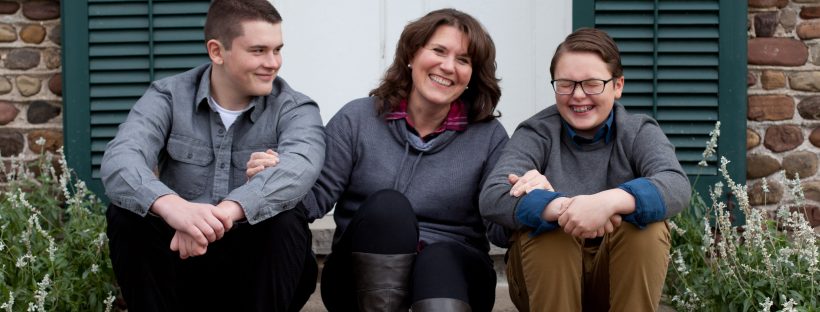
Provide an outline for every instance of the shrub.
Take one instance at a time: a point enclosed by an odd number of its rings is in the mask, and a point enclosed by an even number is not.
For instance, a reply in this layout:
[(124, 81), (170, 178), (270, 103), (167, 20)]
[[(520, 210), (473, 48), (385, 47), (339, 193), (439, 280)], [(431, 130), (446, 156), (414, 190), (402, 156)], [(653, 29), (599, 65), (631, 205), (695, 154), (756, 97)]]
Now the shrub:
[[(690, 207), (670, 221), (672, 243), (671, 260), (665, 285), (666, 301), (680, 311), (816, 311), (820, 301), (820, 256), (817, 236), (800, 211), (805, 205), (799, 177), (791, 181), (782, 175), (795, 200), (791, 206), (780, 206), (774, 217), (770, 218), (765, 210), (753, 208), (749, 205), (747, 187), (736, 183), (729, 175), (726, 167), (728, 160), (721, 158), (719, 171), (724, 181), (716, 183), (710, 190), (709, 203), (697, 194), (693, 195)], [(730, 212), (722, 198), (725, 187), (732, 191), (745, 217), (745, 225), (732, 225)], [(712, 135), (714, 143), (718, 134), (718, 125)], [(763, 180), (765, 195), (768, 191)], [(703, 158), (708, 156), (708, 147)]]
[(56, 160), (51, 153), (41, 154), (37, 161), (27, 164), (21, 160), (12, 159), (10, 167), (0, 166), (0, 172), (5, 178), (6, 183), (0, 196), (0, 311), (109, 311), (117, 294), (114, 276), (108, 254), (103, 204), (87, 189), (83, 181), (78, 180), (67, 166), (61, 150)]

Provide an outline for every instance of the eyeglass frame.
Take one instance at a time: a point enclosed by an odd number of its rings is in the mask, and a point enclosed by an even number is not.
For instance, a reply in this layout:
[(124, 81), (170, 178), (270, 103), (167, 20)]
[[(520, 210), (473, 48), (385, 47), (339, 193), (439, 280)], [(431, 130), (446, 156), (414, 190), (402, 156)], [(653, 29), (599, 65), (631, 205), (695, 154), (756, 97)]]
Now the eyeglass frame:
[[(555, 93), (559, 95), (573, 95), (578, 85), (581, 85), (582, 92), (587, 95), (598, 95), (603, 93), (606, 88), (606, 84), (614, 80), (616, 78), (612, 76), (609, 80), (599, 79), (589, 79), (578, 81), (566, 79), (554, 79), (550, 81), (550, 85), (551, 84)], [(585, 90), (583, 86), (583, 83), (589, 81), (599, 81), (604, 82), (600, 92), (594, 93), (590, 93)], [(566, 81), (574, 83), (572, 88), (569, 93), (559, 93), (555, 85), (555, 81)]]

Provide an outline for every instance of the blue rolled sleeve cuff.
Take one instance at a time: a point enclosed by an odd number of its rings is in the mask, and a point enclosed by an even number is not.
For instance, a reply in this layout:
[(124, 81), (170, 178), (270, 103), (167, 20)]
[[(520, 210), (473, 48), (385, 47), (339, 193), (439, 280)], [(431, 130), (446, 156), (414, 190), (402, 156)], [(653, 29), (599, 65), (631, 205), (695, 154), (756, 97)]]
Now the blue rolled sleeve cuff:
[(623, 183), (617, 187), (632, 195), (635, 199), (636, 206), (634, 212), (623, 216), (623, 220), (633, 224), (642, 230), (647, 225), (651, 223), (663, 220), (666, 214), (667, 208), (657, 188), (647, 178), (639, 178)]
[(547, 222), (541, 218), (542, 212), (551, 201), (564, 195), (561, 193), (537, 189), (532, 191), (524, 196), (518, 203), (516, 207), (516, 219), (523, 224), (534, 229), (530, 236), (535, 236), (544, 232), (550, 231), (559, 227), (558, 221)]

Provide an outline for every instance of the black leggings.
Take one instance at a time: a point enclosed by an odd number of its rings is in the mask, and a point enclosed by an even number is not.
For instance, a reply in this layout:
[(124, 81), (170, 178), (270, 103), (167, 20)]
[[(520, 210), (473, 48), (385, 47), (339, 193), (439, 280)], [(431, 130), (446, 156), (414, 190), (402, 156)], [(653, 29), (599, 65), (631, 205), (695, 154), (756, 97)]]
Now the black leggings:
[(304, 305), (315, 288), (317, 273), (316, 262), (309, 247), (311, 235), (307, 225), (305, 207), (300, 205), (254, 225), (243, 222), (238, 223), (221, 239), (210, 244), (205, 255), (181, 260), (178, 254), (169, 249), (171, 239), (175, 231), (159, 217), (151, 215), (143, 217), (114, 205), (109, 206), (107, 215), (110, 255), (117, 280), (130, 311), (297, 311)]
[(432, 298), (453, 298), (469, 303), (473, 311), (492, 311), (495, 297), (496, 275), (488, 254), (454, 242), (440, 242), (427, 245), (420, 251), (418, 222), (410, 204), (406, 197), (397, 191), (383, 190), (373, 194), (361, 205), (340, 239), (332, 248), (332, 253), (327, 257), (322, 274), (321, 287), (323, 301), (329, 311), (358, 311), (351, 259), (351, 252), (359, 252), (381, 254), (406, 254), (419, 252), (413, 266), (412, 281), (412, 302)]

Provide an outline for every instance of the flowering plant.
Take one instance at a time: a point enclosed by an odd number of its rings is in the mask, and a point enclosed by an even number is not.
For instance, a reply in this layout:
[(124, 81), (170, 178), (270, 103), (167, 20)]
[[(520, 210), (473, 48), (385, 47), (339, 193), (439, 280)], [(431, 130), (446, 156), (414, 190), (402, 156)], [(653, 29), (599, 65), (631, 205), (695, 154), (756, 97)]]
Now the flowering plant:
[[(41, 154), (37, 161), (30, 164), (18, 159), (12, 159), (10, 167), (0, 166), (0, 178), (4, 179), (5, 184), (0, 195), (0, 311), (107, 311), (111, 310), (117, 291), (108, 252), (103, 204), (86, 188), (84, 183), (73, 176), (60, 149), (56, 162), (51, 153)], [(42, 139), (36, 143), (42, 145)]]
[[(738, 184), (730, 177), (726, 168), (728, 160), (721, 158), (719, 171), (724, 181), (716, 183), (709, 191), (710, 204), (706, 202), (697, 194), (693, 195), (690, 207), (670, 221), (672, 242), (671, 261), (667, 275), (665, 291), (666, 301), (680, 311), (816, 311), (820, 301), (820, 243), (817, 236), (805, 218), (803, 211), (805, 203), (799, 177), (791, 180), (782, 175), (794, 199), (791, 205), (780, 206), (772, 218), (763, 208), (753, 208), (749, 205), (747, 186)], [(730, 212), (722, 198), (725, 186), (733, 193), (746, 220), (745, 225), (732, 225)], [(703, 158), (710, 157), (709, 150), (713, 153), (719, 133), (718, 123)], [(764, 197), (768, 191), (764, 178)]]

